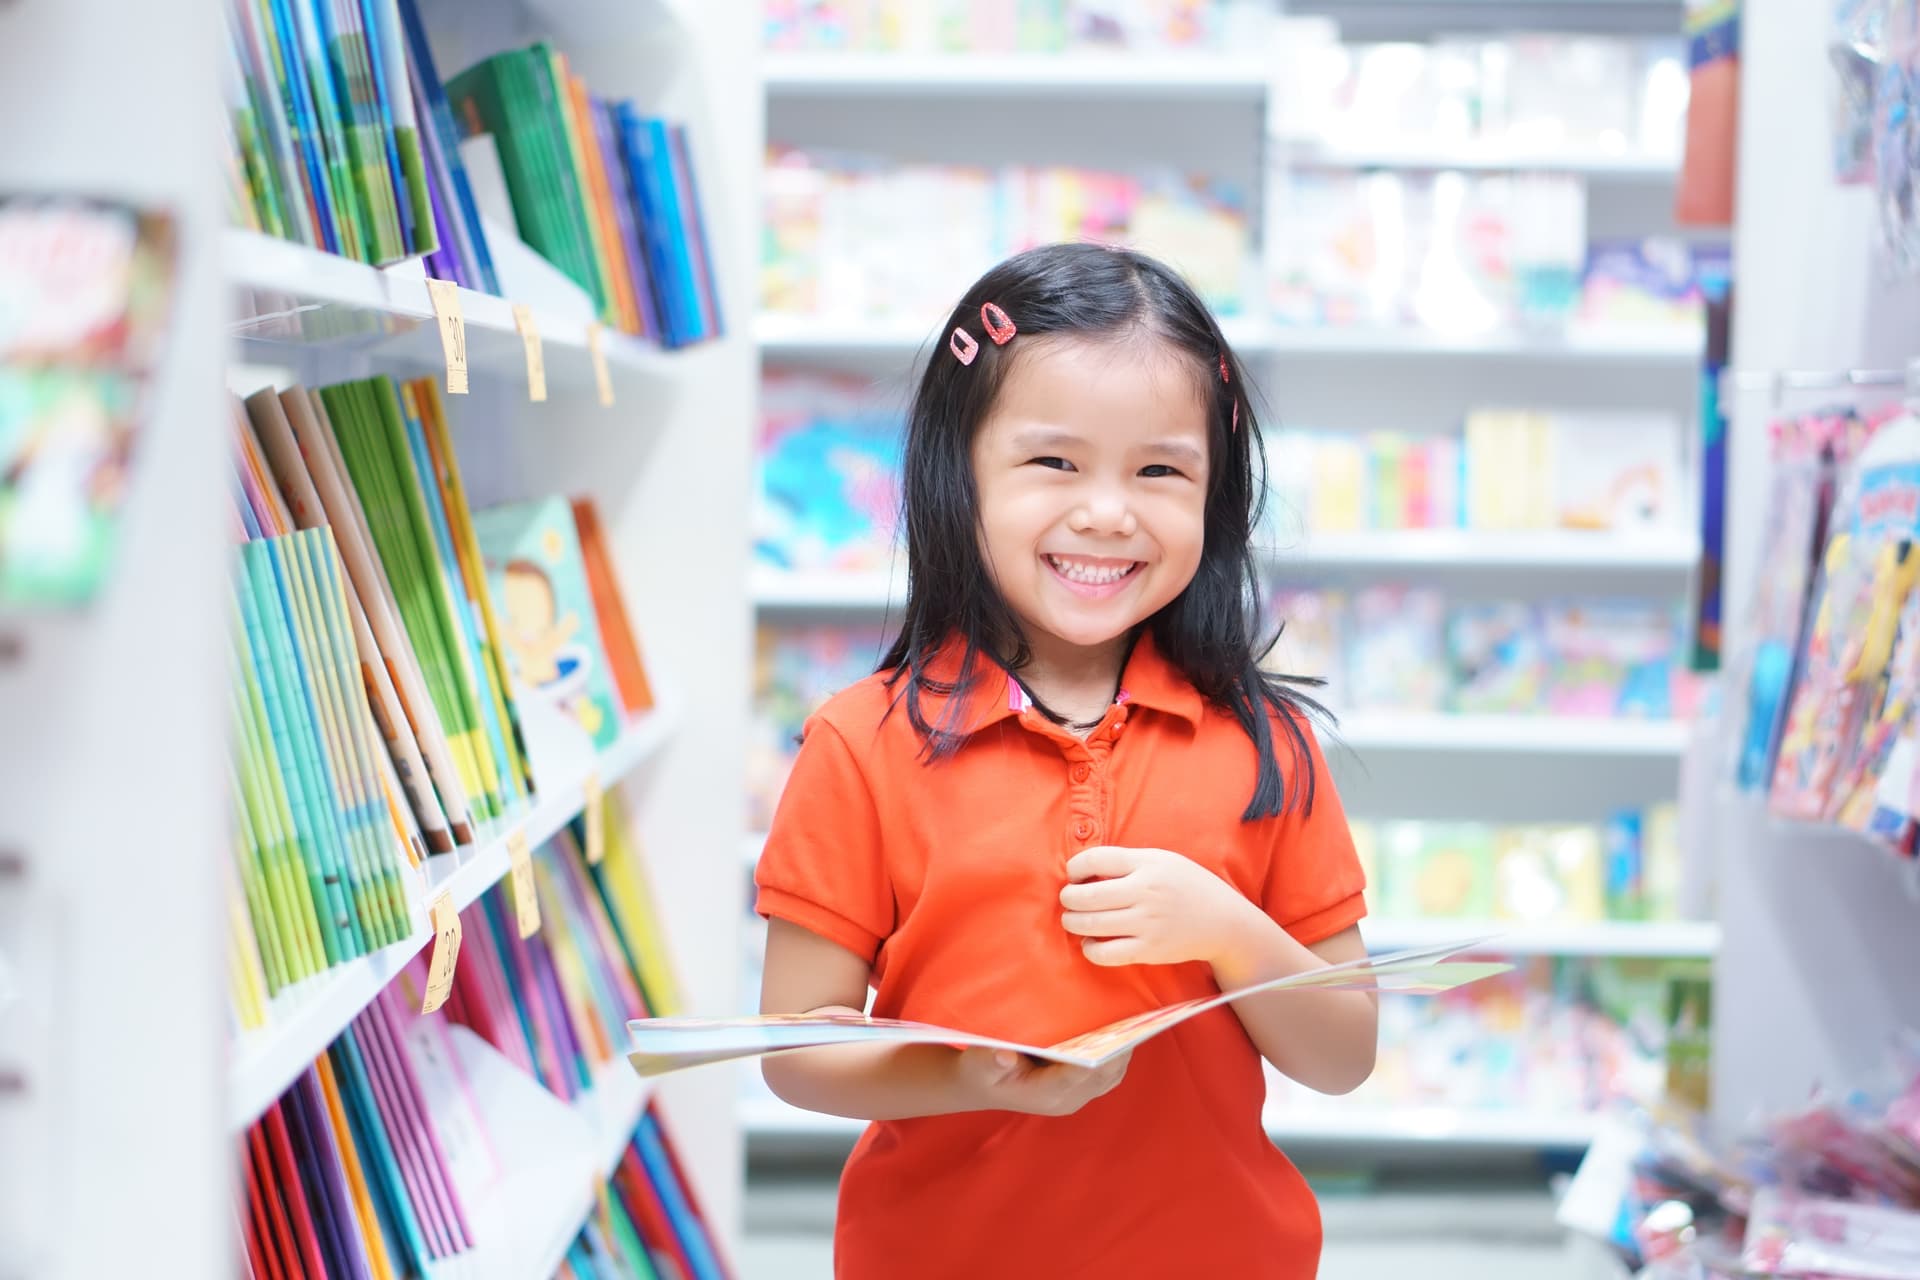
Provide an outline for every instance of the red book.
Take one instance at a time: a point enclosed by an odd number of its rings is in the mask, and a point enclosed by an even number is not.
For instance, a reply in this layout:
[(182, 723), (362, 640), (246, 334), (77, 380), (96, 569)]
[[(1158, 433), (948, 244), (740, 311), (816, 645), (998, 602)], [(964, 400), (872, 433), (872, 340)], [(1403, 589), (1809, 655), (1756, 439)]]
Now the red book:
[(276, 1100), (264, 1117), (277, 1185), (281, 1192), (301, 1264), (309, 1280), (324, 1280), (328, 1275), (321, 1253), (317, 1232), (304, 1196), (280, 1102)]
[(289, 1221), (269, 1147), (266, 1122), (264, 1118), (249, 1130), (249, 1141), (252, 1158), (249, 1167), (271, 1231), (270, 1251), (278, 1260), (278, 1275), (287, 1280), (306, 1280), (293, 1230)]
[(247, 1176), (246, 1202), (240, 1215), (249, 1274), (255, 1280), (284, 1280), (277, 1260), (269, 1246), (268, 1227), (264, 1211), (255, 1187), (256, 1181), (250, 1152), (243, 1146), (239, 1156)]
[(590, 498), (576, 498), (571, 501), (588, 587), (599, 623), (599, 630), (618, 697), (629, 716), (653, 708), (654, 699), (597, 512)]

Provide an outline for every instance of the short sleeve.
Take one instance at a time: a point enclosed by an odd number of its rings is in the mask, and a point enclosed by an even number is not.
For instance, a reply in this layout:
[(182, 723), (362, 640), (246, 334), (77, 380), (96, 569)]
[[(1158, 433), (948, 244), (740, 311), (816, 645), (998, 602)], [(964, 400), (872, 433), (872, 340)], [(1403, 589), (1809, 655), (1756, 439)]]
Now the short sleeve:
[(895, 922), (894, 897), (884, 858), (877, 806), (869, 785), (848, 743), (832, 725), (817, 715), (805, 724), (803, 740), (778, 806), (756, 870), (757, 910), (762, 916), (782, 918), (838, 944), (872, 964)]
[[(1340, 798), (1311, 725), (1297, 720), (1307, 742), (1304, 759), (1283, 726), (1276, 724), (1276, 753), (1296, 771), (1309, 761), (1313, 780), (1310, 810), (1305, 789), (1306, 778), (1295, 771), (1285, 778), (1294, 804), (1276, 823), (1263, 902), (1263, 909), (1299, 943), (1312, 946), (1358, 923), (1366, 914), (1365, 877)], [(1295, 798), (1294, 786), (1303, 788)]]

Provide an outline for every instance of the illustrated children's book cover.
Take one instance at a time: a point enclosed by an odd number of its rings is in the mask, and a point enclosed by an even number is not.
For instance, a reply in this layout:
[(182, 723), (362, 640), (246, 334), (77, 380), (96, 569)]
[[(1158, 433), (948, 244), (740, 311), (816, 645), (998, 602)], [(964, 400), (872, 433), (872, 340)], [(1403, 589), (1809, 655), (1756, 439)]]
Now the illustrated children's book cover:
[(514, 678), (529, 697), (547, 700), (585, 731), (599, 750), (611, 745), (619, 733), (620, 717), (570, 505), (564, 497), (553, 497), (539, 502), (513, 505), (475, 513), (474, 521)]

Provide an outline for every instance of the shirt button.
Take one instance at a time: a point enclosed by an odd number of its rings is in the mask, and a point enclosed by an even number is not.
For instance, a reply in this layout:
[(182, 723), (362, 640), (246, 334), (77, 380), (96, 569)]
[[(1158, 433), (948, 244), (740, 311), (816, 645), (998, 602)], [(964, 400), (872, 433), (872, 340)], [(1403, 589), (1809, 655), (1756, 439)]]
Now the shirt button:
[(1080, 763), (1073, 766), (1069, 774), (1074, 783), (1083, 783), (1088, 779), (1091, 773), (1091, 767), (1085, 763)]
[(1094, 824), (1086, 818), (1081, 818), (1074, 823), (1070, 833), (1077, 840), (1086, 840), (1092, 837), (1094, 830)]

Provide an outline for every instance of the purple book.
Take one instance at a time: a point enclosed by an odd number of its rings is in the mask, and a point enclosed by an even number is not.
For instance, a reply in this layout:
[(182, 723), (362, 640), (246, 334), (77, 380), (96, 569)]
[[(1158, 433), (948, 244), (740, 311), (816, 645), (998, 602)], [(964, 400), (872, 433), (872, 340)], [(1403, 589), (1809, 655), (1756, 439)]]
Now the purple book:
[[(429, 154), (429, 162), (425, 167), (425, 180), (432, 214), (437, 232), (439, 247), (425, 257), (426, 271), (434, 278), (452, 281), (463, 288), (474, 288), (475, 284), (471, 276), (464, 268), (456, 248), (461, 241), (443, 196), (440, 167)], [(426, 132), (429, 153), (435, 148), (431, 130)]]
[(449, 1170), (446, 1156), (407, 1047), (403, 1019), (410, 1015), (402, 1011), (400, 999), (394, 988), (388, 987), (374, 1006), (376, 1012), (383, 1015), (381, 1030), (391, 1049), (400, 1075), (406, 1102), (413, 1110), (430, 1156), (429, 1173), (459, 1238), (466, 1248), (474, 1247), (473, 1234)]
[(341, 1280), (371, 1280), (371, 1269), (355, 1216), (325, 1098), (314, 1072), (310, 1069), (299, 1078), (287, 1096), (298, 1103), (300, 1140), (310, 1147), (319, 1178), (310, 1190), (313, 1212), (324, 1244), (330, 1237), (339, 1261), (330, 1264), (330, 1271)]
[(414, 1212), (425, 1234), (431, 1257), (446, 1258), (457, 1252), (449, 1226), (432, 1195), (424, 1171), (422, 1153), (399, 1102), (386, 1051), (368, 1028), (369, 1015), (363, 1013), (347, 1031), (358, 1046), (372, 1086), (381, 1123), (394, 1149)]
[(590, 114), (608, 178), (616, 221), (624, 244), (632, 283), (642, 316), (643, 336), (658, 342), (663, 340), (659, 310), (646, 264), (646, 249), (641, 236), (632, 187), (617, 139), (618, 134), (611, 107), (601, 99), (590, 98)]
[(413, 1074), (406, 1046), (390, 1025), (385, 1002), (377, 998), (359, 1021), (365, 1035), (371, 1038), (387, 1065), (392, 1092), (419, 1166), (423, 1189), (446, 1232), (453, 1252), (460, 1252), (472, 1247), (471, 1235), (451, 1193), (443, 1156), (432, 1131), (432, 1124), (418, 1092), (417, 1079)]

